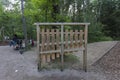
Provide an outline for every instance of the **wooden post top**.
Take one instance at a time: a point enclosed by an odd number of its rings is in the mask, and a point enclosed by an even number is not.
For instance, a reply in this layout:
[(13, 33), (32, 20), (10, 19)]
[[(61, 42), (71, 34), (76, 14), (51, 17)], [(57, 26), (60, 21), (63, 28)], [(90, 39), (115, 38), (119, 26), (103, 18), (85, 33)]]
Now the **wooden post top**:
[(76, 22), (72, 23), (40, 23), (38, 22), (33, 24), (39, 26), (43, 26), (56, 25), (60, 26), (63, 25), (70, 25), (68, 26), (73, 25), (82, 25), (83, 26), (90, 25), (90, 23), (80, 23)]

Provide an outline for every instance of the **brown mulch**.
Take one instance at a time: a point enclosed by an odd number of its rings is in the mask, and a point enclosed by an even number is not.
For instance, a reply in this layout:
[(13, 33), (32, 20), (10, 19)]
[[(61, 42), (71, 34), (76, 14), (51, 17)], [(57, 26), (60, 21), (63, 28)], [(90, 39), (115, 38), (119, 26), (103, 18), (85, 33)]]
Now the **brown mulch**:
[(0, 46), (5, 46), (9, 44), (9, 41), (0, 41)]
[(94, 66), (99, 67), (102, 72), (104, 73), (107, 78), (107, 80), (120, 80), (120, 42), (118, 42), (115, 47), (111, 49), (108, 53), (105, 54), (107, 55), (105, 55), (98, 61), (94, 64)]

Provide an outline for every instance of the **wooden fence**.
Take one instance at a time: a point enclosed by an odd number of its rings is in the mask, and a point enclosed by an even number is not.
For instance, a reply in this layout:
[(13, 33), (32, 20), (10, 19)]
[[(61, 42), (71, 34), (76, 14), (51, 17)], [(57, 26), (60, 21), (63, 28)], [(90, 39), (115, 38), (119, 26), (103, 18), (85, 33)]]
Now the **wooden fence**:
[[(70, 53), (75, 51), (79, 51), (81, 46), (83, 51), (83, 67), (86, 72), (87, 68), (87, 39), (88, 27), (89, 23), (35, 23), (35, 24), (37, 27), (37, 52), (39, 56), (38, 59), (40, 60), (38, 61), (39, 63), (38, 67), (41, 67), (41, 64), (43, 64), (47, 62), (51, 62), (50, 61), (55, 59), (61, 57), (61, 62), (62, 68), (63, 70), (64, 62), (64, 53)], [(84, 27), (82, 30), (64, 30), (65, 25), (70, 25), (68, 26), (77, 25)], [(40, 26), (49, 26), (51, 25), (56, 25), (61, 27), (61, 30), (57, 29), (40, 29)]]

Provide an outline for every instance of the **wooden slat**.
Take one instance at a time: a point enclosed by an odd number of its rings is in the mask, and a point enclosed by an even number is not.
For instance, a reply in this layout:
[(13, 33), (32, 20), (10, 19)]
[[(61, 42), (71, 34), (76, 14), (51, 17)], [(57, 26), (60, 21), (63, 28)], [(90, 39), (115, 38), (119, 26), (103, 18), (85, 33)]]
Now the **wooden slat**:
[[(54, 45), (55, 40), (55, 36), (54, 29), (50, 30), (52, 31), (52, 50), (55, 50), (55, 43)], [(52, 59), (55, 59), (55, 54), (54, 52), (51, 56)]]
[(68, 49), (68, 30), (65, 30), (65, 49)]
[[(50, 37), (49, 30), (48, 28), (46, 34), (47, 32), (47, 45), (46, 43), (47, 50), (50, 50), (50, 44), (49, 46), (50, 41)], [(44, 45), (45, 45), (45, 44), (44, 43)]]
[(75, 30), (75, 48), (79, 47), (78, 46), (78, 30)]
[[(50, 31), (48, 28), (46, 34), (47, 36), (47, 45), (46, 43), (47, 47), (47, 51), (51, 50), (50, 47), (49, 42), (50, 44), (50, 33), (49, 35)], [(49, 54), (45, 55), (46, 56), (45, 59), (46, 57), (46, 62), (50, 62), (50, 57), (47, 55)], [(45, 44), (44, 43), (44, 45), (45, 45)]]
[(46, 56), (47, 58), (47, 62), (48, 62), (52, 61), (50, 60), (50, 56), (49, 52)]
[[(50, 35), (52, 35), (52, 32), (49, 32)], [(47, 34), (47, 32), (44, 32), (44, 34)], [(66, 32), (63, 32), (63, 34), (66, 34)], [(67, 33), (70, 34), (70, 32)], [(77, 34), (79, 34), (78, 32)], [(60, 32), (59, 31), (59, 33), (60, 33)], [(73, 31), (73, 33), (74, 33), (74, 32)], [(41, 34), (41, 33), (40, 32), (40, 34)], [(55, 32), (55, 34), (56, 34), (56, 33)]]
[(45, 64), (46, 62), (46, 55), (45, 54), (41, 54), (42, 63)]
[(80, 30), (80, 35), (79, 36), (80, 42), (80, 46), (79, 46), (80, 48), (83, 44), (83, 30)]
[[(73, 48), (64, 50), (64, 52), (75, 51), (79, 51), (84, 50), (84, 47), (80, 47), (82, 48)], [(50, 54), (55, 53), (59, 53), (61, 51), (59, 50), (49, 50), (51, 51), (45, 51), (40, 53), (43, 54), (48, 54), (49, 53)]]
[(51, 58), (54, 59), (55, 59), (55, 53), (52, 53)]
[[(60, 48), (60, 43), (59, 45), (60, 39), (60, 34), (59, 29), (56, 29), (56, 44), (57, 42), (56, 46), (56, 50), (59, 50)], [(57, 58), (60, 57), (60, 53), (56, 53), (56, 56)]]
[(41, 42), (42, 46), (41, 47), (41, 51), (44, 51), (45, 47), (44, 49), (45, 39), (44, 30), (43, 28), (41, 33), (42, 33), (41, 37), (42, 35), (42, 41)]
[[(48, 43), (50, 44), (45, 43), (44, 45), (52, 45), (52, 43)], [(71, 41), (68, 41), (68, 45), (71, 44)], [(57, 45), (56, 41), (55, 43), (54, 41), (54, 45)], [(66, 43), (64, 40), (63, 44), (67, 44)], [(80, 41), (77, 41), (77, 43), (80, 43)], [(60, 46), (61, 42), (59, 42), (59, 44)], [(42, 44), (41, 44), (38, 46), (42, 46)], [(75, 43), (75, 41), (72, 42)], [(84, 40), (83, 41), (84, 43)]]
[(56, 41), (57, 49), (61, 48), (60, 47), (59, 45), (60, 39), (60, 34), (58, 28), (56, 31)]
[[(41, 51), (47, 51), (48, 50), (47, 47), (49, 45), (45, 44), (47, 45), (44, 44), (47, 43), (47, 40), (46, 40), (49, 35), (44, 34), (46, 33), (45, 30), (46, 29), (42, 29), (41, 35), (42, 37), (42, 41), (41, 42), (42, 46), (41, 47)], [(41, 55), (42, 63), (46, 63), (46, 55), (43, 54)]]
[[(48, 49), (51, 50), (51, 46), (49, 45), (50, 41), (50, 30), (47, 30), (46, 35), (47, 33), (47, 38), (48, 40), (46, 45), (48, 46), (47, 49), (48, 51)], [(49, 52), (46, 56), (46, 62), (50, 62), (50, 55)], [(44, 43), (44, 45), (45, 45), (45, 44)]]
[(59, 58), (60, 57), (60, 53), (56, 53), (56, 58)]
[(52, 31), (52, 50), (55, 50), (55, 44), (54, 46), (55, 38), (54, 29), (50, 30)]
[(70, 39), (71, 45), (70, 43), (70, 48), (73, 48), (73, 30), (70, 30)]

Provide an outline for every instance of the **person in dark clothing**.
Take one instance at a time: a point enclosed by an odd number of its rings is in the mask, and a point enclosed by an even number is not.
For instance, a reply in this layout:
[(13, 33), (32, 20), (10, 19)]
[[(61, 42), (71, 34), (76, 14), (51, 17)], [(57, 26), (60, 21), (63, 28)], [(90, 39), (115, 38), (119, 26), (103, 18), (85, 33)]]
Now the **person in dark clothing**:
[(10, 46), (14, 46), (18, 44), (19, 44), (19, 42), (18, 38), (16, 34), (14, 34), (13, 38), (10, 43)]

